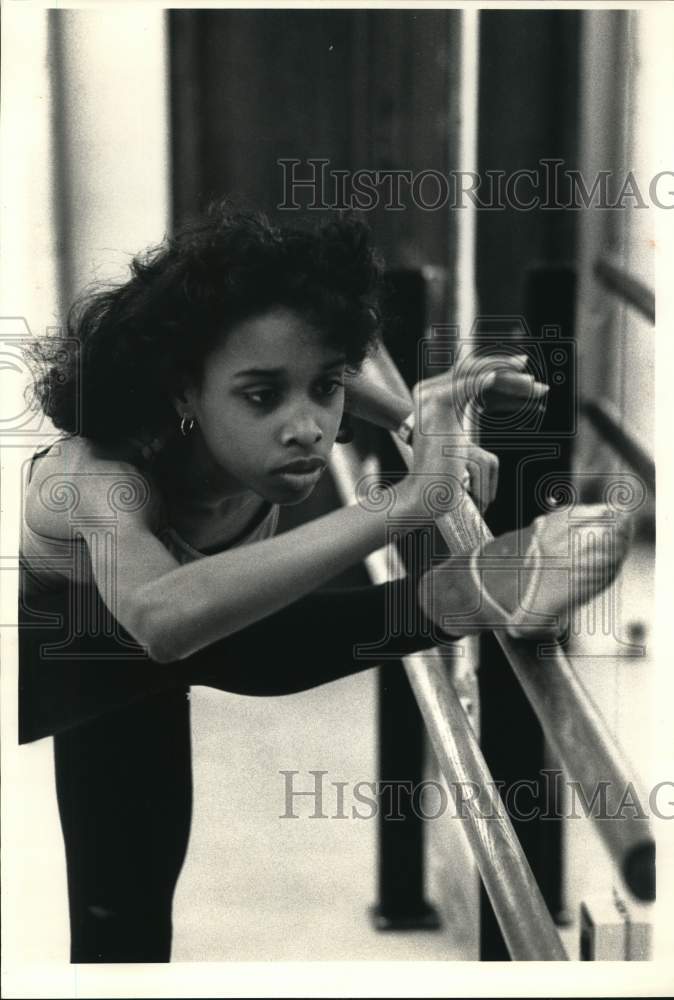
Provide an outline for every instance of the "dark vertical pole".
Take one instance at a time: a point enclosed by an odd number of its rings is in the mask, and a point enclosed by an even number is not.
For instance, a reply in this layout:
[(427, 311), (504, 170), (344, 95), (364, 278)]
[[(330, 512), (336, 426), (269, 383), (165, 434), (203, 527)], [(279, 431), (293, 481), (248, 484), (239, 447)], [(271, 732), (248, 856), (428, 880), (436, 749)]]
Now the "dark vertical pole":
[(174, 224), (183, 222), (185, 218), (197, 212), (203, 202), (203, 162), (209, 151), (206, 141), (209, 123), (204, 119), (201, 98), (203, 88), (205, 31), (201, 11), (171, 10), (168, 14), (170, 62), (171, 161), (172, 167), (172, 215)]
[(423, 822), (413, 810), (410, 791), (422, 780), (425, 742), (424, 726), (402, 665), (390, 663), (378, 670), (378, 719), (379, 783), (378, 844), (378, 899), (373, 911), (375, 924), (379, 929), (396, 930), (439, 927), (438, 914), (424, 899), (424, 839)]
[[(541, 337), (541, 356), (544, 362), (546, 380), (550, 386), (545, 415), (539, 433), (555, 443), (556, 455), (548, 454), (536, 467), (536, 478), (555, 476), (557, 482), (571, 484), (572, 448), (577, 416), (575, 329), (576, 295), (576, 273), (569, 265), (537, 265), (528, 270), (524, 291), (525, 313), (530, 329)], [(562, 784), (550, 774), (561, 767), (545, 746), (540, 764), (549, 773), (540, 780), (540, 808), (549, 817), (537, 824), (538, 864), (534, 871), (552, 916), (561, 925), (568, 921), (563, 898), (563, 820)], [(531, 481), (529, 488), (522, 491), (521, 506), (525, 523), (545, 512), (540, 502), (545, 498)]]
[[(481, 314), (491, 316), (523, 319), (515, 338), (532, 359), (530, 370), (539, 372), (551, 385), (546, 416), (542, 426), (516, 427), (507, 439), (490, 431), (481, 435), (481, 443), (500, 457), (500, 486), (497, 501), (486, 514), (491, 530), (497, 535), (529, 523), (539, 512), (537, 485), (548, 473), (569, 473), (571, 433), (568, 413), (574, 409), (571, 351), (555, 353), (558, 337), (573, 337), (574, 277), (567, 265), (575, 256), (575, 214), (553, 206), (564, 203), (566, 191), (546, 188), (543, 178), (555, 172), (552, 163), (558, 159), (561, 171), (577, 166), (579, 22), (578, 11), (487, 11), (481, 13), (478, 169), (481, 175), (500, 170), (505, 178), (520, 170), (537, 171), (541, 181), (538, 206), (526, 211), (512, 201), (519, 196), (512, 188), (504, 210), (479, 212), (477, 230), (476, 277)], [(555, 813), (544, 771), (550, 763), (539, 724), (493, 635), (481, 639), (479, 677), (482, 747), (494, 779), (502, 783), (502, 793), (525, 852), (554, 916), (562, 915), (560, 821), (522, 818), (524, 810)], [(481, 895), (481, 959), (506, 960), (509, 956), (485, 891)], [(522, 794), (515, 805), (511, 795), (518, 782), (528, 782), (532, 792)]]
[[(378, 929), (437, 928), (440, 924), (437, 912), (424, 898), (424, 822), (413, 806), (412, 792), (423, 779), (425, 748), (425, 728), (402, 664), (392, 662), (378, 669), (378, 775), (380, 786), (378, 820), (378, 899), (372, 913)], [(418, 380), (418, 345), (425, 333), (427, 309), (426, 283), (420, 271), (399, 269), (388, 273), (385, 309), (390, 321), (385, 325), (384, 340), (409, 386)], [(393, 449), (386, 451), (386, 442), (382, 442), (385, 464), (397, 460)]]
[[(511, 345), (532, 357), (532, 365), (551, 386), (544, 418), (532, 437), (525, 427), (513, 434), (513, 441), (505, 449), (502, 441), (482, 435), (483, 445), (501, 456), (500, 499), (488, 519), (494, 535), (531, 523), (533, 518), (545, 512), (545, 491), (537, 488), (543, 479), (554, 475), (557, 482), (569, 483), (571, 467), (571, 449), (575, 420), (575, 357), (573, 347), (573, 326), (575, 302), (575, 274), (569, 266), (542, 265), (528, 269), (524, 293), (524, 315), (529, 334), (509, 338)], [(553, 917), (562, 923), (565, 918), (562, 895), (562, 848), (561, 805), (558, 801), (552, 767), (540, 726), (493, 635), (482, 637), (479, 675), (482, 746), (494, 780), (500, 783), (515, 829)], [(481, 948), (482, 959), (503, 960), (509, 956), (486, 894), (482, 891)], [(526, 790), (515, 798), (515, 787)]]

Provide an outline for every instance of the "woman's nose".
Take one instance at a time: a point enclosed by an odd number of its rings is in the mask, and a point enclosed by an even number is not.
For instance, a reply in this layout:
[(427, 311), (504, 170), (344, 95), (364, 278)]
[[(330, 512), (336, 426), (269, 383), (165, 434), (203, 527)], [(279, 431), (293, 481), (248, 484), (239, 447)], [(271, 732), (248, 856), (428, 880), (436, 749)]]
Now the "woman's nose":
[(287, 445), (290, 444), (297, 444), (303, 447), (309, 447), (319, 442), (323, 436), (323, 432), (319, 423), (311, 413), (307, 412), (303, 412), (296, 415), (288, 422), (283, 432), (283, 443)]

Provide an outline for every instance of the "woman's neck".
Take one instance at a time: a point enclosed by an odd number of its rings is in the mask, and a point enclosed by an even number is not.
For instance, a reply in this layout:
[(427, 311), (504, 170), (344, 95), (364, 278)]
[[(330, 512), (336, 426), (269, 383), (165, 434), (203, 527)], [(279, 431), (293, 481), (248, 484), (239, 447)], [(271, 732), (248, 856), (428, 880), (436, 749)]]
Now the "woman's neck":
[(214, 507), (224, 503), (230, 510), (247, 504), (255, 494), (225, 472), (215, 463), (206, 448), (200, 433), (196, 429), (186, 438), (177, 436), (167, 446), (160, 459), (160, 476), (168, 498), (173, 505), (195, 507)]

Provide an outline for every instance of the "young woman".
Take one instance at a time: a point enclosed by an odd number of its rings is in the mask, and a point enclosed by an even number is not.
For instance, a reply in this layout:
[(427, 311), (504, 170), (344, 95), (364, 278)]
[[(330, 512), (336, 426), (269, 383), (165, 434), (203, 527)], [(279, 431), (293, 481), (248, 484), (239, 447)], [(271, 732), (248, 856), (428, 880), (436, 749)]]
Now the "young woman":
[[(354, 504), (275, 537), (279, 506), (303, 501), (314, 489), (342, 432), (345, 403), (365, 417), (374, 404), (355, 374), (375, 343), (378, 321), (376, 294), (380, 270), (363, 225), (342, 219), (315, 232), (273, 228), (261, 216), (231, 214), (218, 205), (205, 218), (134, 261), (129, 282), (85, 300), (70, 316), (69, 341), (43, 346), (37, 389), (42, 407), (64, 436), (31, 461), (26, 484), (20, 615), (20, 723), (22, 743), (53, 734), (58, 802), (66, 849), (73, 962), (169, 961), (172, 898), (187, 846), (192, 806), (188, 687), (197, 683), (251, 695), (287, 695), (370, 667), (354, 657), (354, 646), (381, 640), (391, 599), (405, 607), (404, 593), (415, 581), (339, 591), (316, 590), (385, 542), (386, 514)], [(448, 377), (417, 386), (414, 397), (433, 433), (415, 436), (413, 472), (396, 484), (396, 514), (413, 525), (429, 514), (423, 496), (428, 474), (467, 484), (483, 508), (496, 490), (496, 459), (472, 445), (447, 458), (446, 445), (461, 416), (452, 413), (457, 388)], [(391, 637), (400, 655), (435, 644), (438, 634), (428, 620), (471, 610), (470, 626), (518, 612), (518, 595), (502, 573), (483, 612), (474, 610), (479, 581), (464, 571), (460, 585), (437, 578), (427, 615), (417, 606), (418, 635)], [(503, 398), (545, 393), (513, 358), (499, 384)], [(405, 403), (380, 388), (377, 407), (391, 423), (408, 416)], [(559, 547), (559, 529), (544, 523), (530, 538)], [(529, 593), (544, 594), (538, 569), (531, 568)], [(607, 570), (614, 574), (620, 552)]]

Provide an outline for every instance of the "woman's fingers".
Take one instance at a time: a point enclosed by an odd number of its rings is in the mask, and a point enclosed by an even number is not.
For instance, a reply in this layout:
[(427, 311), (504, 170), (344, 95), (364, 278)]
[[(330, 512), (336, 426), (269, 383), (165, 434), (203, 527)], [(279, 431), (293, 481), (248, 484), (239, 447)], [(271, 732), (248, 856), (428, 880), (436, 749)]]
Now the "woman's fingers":
[(471, 398), (477, 396), (492, 384), (495, 376), (523, 373), (527, 365), (528, 359), (526, 355), (492, 355), (481, 357), (471, 357), (442, 373), (425, 378), (416, 384), (412, 393), (418, 397), (428, 396), (454, 398), (459, 394)]
[(549, 387), (524, 370), (528, 360), (526, 355), (491, 355), (482, 358), (472, 359), (470, 364), (463, 365), (442, 374), (425, 379), (415, 386), (414, 397), (418, 409), (427, 419), (431, 405), (447, 407), (452, 416), (460, 420), (466, 407), (471, 404), (490, 412), (507, 412), (520, 409), (528, 401), (544, 405)]
[(485, 476), (485, 470), (478, 462), (472, 462), (467, 469), (468, 482), (467, 491), (473, 499), (480, 513), (484, 513), (489, 502), (487, 493), (488, 487), (488, 481)]
[(473, 498), (480, 511), (484, 512), (495, 499), (498, 485), (498, 474), (499, 462), (497, 457), (491, 453), (476, 446), (469, 448), (462, 478), (464, 486)]
[(479, 459), (482, 503), (480, 509), (483, 511), (494, 502), (498, 485), (498, 474), (499, 462), (497, 457), (491, 453), (483, 449), (479, 449)]
[(499, 477), (499, 460), (495, 454), (487, 453), (489, 455), (490, 463), (490, 504), (494, 502), (497, 494)]
[[(467, 406), (471, 404), (492, 413), (519, 411), (528, 402), (544, 406), (550, 387), (525, 370), (529, 360), (527, 354), (494, 354), (482, 356), (472, 356), (448, 371), (425, 379), (418, 383), (413, 392), (416, 405), (424, 422), (439, 420), (438, 429), (451, 430), (456, 419), (461, 421)], [(445, 407), (444, 420), (441, 413), (441, 407)], [(438, 411), (433, 412), (433, 406), (438, 406)]]
[(491, 355), (471, 355), (457, 365), (456, 374), (463, 379), (472, 376), (478, 379), (492, 372), (509, 371), (524, 371), (528, 365), (529, 359), (528, 354), (512, 354), (498, 353)]
[(485, 381), (485, 389), (494, 392), (499, 392), (526, 398), (532, 395), (545, 395), (549, 387), (544, 383), (538, 382), (532, 374), (508, 371), (492, 372)]
[(475, 400), (479, 407), (490, 412), (498, 412), (518, 410), (528, 402), (543, 404), (546, 400), (549, 388), (546, 384), (536, 381), (533, 375), (508, 372), (495, 373), (483, 389), (480, 397)]
[(529, 358), (525, 355), (501, 355), (470, 356), (463, 364), (459, 364), (454, 370), (455, 387), (465, 399), (471, 402), (478, 401), (485, 392), (495, 386), (500, 387), (508, 393), (510, 385), (523, 386), (534, 379), (525, 373)]

